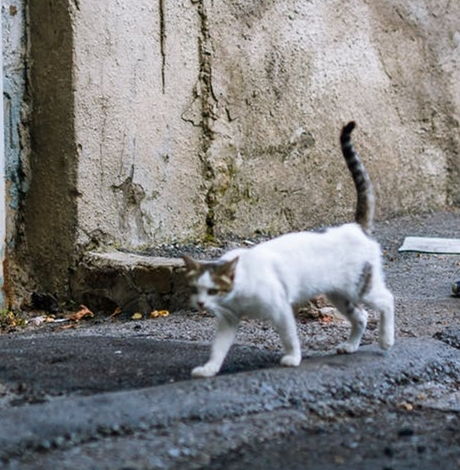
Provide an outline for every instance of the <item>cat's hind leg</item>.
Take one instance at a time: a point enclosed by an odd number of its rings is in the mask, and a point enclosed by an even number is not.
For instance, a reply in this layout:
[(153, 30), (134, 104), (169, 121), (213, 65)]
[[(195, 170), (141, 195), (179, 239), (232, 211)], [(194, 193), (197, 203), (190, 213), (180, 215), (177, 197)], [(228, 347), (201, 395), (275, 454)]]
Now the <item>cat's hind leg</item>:
[(282, 366), (293, 367), (297, 367), (301, 361), (301, 350), (292, 308), (288, 303), (282, 309), (274, 314), (272, 318), (276, 329), (279, 333), (284, 350), (285, 353), (280, 362)]
[(392, 293), (387, 289), (383, 282), (374, 283), (370, 291), (363, 298), (363, 302), (371, 308), (376, 310), (380, 313), (379, 324), (379, 344), (382, 349), (389, 349), (394, 343), (394, 299)]
[(212, 345), (210, 358), (207, 363), (202, 366), (196, 367), (192, 370), (192, 377), (212, 377), (218, 373), (227, 354), (234, 340), (237, 329), (237, 321), (232, 320), (222, 317), (218, 317), (217, 322), (217, 332), (214, 341)]
[(337, 348), (337, 353), (341, 354), (352, 353), (358, 349), (367, 324), (367, 313), (364, 309), (360, 308), (350, 301), (337, 295), (328, 295), (329, 298), (337, 308), (351, 323), (351, 332), (348, 340), (340, 344)]

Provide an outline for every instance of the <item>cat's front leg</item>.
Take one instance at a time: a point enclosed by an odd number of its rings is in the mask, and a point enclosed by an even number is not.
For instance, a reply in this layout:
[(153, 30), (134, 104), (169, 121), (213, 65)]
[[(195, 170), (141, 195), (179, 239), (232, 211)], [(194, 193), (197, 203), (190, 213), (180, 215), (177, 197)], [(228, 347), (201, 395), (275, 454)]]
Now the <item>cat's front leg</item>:
[(192, 377), (212, 377), (218, 373), (227, 354), (234, 340), (237, 328), (237, 322), (223, 317), (218, 317), (217, 322), (217, 332), (212, 346), (210, 358), (207, 363), (202, 366), (195, 367), (192, 371)]
[(288, 367), (296, 367), (300, 365), (301, 359), (301, 350), (296, 328), (295, 320), (292, 309), (290, 305), (286, 305), (282, 310), (281, 316), (275, 317), (274, 324), (279, 334), (284, 348), (285, 354), (280, 360), (281, 365)]

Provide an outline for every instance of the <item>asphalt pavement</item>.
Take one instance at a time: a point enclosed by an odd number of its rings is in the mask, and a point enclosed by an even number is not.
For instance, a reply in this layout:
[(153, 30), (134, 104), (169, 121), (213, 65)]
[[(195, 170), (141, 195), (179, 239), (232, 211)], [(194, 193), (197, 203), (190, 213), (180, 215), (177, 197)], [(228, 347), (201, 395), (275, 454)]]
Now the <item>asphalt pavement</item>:
[[(21, 331), (0, 335), (0, 456), (2, 469), (194, 469), (278, 469), (282, 467), (296, 469), (460, 469), (460, 299), (449, 297), (450, 283), (458, 271), (458, 258), (396, 253), (403, 233), (453, 236), (459, 221), (458, 211), (417, 218), (399, 218), (379, 226), (389, 284), (397, 299), (398, 337), (394, 349), (384, 353), (377, 347), (373, 331), (355, 355), (336, 355), (332, 347), (348, 329), (346, 323), (328, 324), (313, 320), (300, 331), (310, 333), (309, 346), (323, 337), (326, 348), (305, 347), (301, 367), (292, 370), (277, 365), (282, 351), (272, 345), (271, 332), (249, 325), (232, 350), (219, 377), (190, 380), (190, 369), (207, 359), (212, 318), (197, 318), (192, 312), (174, 314), (155, 322), (89, 323), (75, 330), (42, 329)], [(271, 339), (265, 344), (263, 334)]]

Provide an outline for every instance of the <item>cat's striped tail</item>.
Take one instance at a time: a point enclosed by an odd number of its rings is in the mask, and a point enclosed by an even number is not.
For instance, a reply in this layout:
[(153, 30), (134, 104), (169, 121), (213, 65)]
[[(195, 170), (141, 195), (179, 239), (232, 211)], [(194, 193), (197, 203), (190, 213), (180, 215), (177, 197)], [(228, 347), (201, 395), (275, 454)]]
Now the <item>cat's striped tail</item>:
[(353, 146), (351, 139), (351, 134), (356, 125), (353, 120), (343, 127), (340, 138), (342, 152), (355, 185), (357, 193), (357, 203), (355, 215), (355, 220), (363, 229), (366, 233), (370, 235), (373, 228), (375, 205), (375, 200), (373, 187), (368, 174), (359, 156)]

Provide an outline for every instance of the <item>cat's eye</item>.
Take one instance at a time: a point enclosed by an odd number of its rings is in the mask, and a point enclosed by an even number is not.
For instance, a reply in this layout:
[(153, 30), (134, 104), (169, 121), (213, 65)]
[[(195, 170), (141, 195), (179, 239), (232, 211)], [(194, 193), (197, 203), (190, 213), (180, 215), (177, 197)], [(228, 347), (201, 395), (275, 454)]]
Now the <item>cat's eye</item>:
[(213, 296), (218, 294), (219, 292), (219, 290), (214, 288), (210, 288), (212, 289), (208, 289), (208, 295)]

